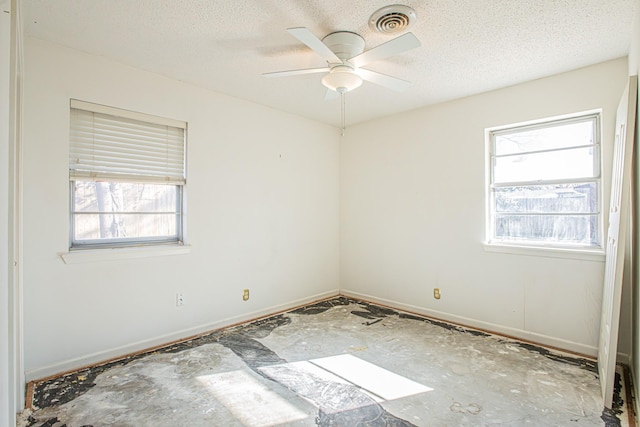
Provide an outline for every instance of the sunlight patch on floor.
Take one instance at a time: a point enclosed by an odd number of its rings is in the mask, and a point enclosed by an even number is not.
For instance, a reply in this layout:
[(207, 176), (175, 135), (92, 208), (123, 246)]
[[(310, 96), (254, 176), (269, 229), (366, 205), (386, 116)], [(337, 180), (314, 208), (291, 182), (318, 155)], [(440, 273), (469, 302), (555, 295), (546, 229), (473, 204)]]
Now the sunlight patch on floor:
[(222, 404), (246, 427), (269, 427), (305, 419), (308, 415), (268, 388), (245, 371), (238, 370), (229, 372), (203, 376), (197, 378), (212, 394)]
[(358, 358), (349, 354), (340, 355), (310, 360), (310, 362), (381, 398), (385, 400), (393, 400), (421, 393), (432, 391), (433, 389), (423, 385), (371, 363)]

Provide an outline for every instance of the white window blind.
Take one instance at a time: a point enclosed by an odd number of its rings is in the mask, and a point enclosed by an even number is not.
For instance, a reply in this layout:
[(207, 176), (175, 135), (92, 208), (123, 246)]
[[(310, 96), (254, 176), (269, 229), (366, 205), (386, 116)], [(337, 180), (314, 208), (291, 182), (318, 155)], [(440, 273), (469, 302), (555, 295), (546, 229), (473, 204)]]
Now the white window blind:
[(69, 164), (70, 180), (129, 181), (185, 185), (185, 135), (186, 123), (168, 119), (72, 100), (71, 105)]

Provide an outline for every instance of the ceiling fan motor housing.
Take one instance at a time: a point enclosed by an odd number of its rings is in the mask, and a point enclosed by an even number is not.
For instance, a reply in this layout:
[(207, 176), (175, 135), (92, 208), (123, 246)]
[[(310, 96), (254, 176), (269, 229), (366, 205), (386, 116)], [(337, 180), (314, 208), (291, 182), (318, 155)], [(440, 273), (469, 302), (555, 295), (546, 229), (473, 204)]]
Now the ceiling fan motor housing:
[(338, 32), (331, 33), (323, 38), (322, 41), (335, 55), (343, 61), (345, 61), (363, 52), (365, 47), (365, 41), (361, 36), (355, 33), (346, 31), (340, 31)]

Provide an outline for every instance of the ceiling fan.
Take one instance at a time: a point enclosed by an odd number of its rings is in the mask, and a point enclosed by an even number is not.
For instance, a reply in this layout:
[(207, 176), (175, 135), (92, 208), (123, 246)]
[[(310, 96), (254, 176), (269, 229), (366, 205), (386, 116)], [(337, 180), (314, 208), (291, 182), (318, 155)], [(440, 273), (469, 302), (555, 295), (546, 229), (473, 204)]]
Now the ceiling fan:
[(321, 40), (305, 27), (288, 28), (287, 31), (327, 61), (327, 67), (292, 70), (264, 73), (263, 77), (282, 77), (318, 73), (327, 73), (322, 79), (323, 85), (328, 88), (328, 98), (332, 92), (343, 94), (361, 86), (364, 80), (400, 92), (410, 86), (411, 82), (363, 68), (367, 64), (390, 57), (420, 46), (420, 41), (410, 32), (402, 35), (364, 52), (365, 42), (361, 36), (353, 32), (345, 31), (332, 32)]

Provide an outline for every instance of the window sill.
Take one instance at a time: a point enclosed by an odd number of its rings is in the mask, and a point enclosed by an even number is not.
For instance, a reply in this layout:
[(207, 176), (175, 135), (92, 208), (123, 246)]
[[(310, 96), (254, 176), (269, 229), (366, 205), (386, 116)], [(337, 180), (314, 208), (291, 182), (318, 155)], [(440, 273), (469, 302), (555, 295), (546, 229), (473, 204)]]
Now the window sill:
[(569, 259), (602, 262), (605, 262), (605, 254), (604, 250), (598, 249), (567, 249), (552, 247), (513, 245), (498, 243), (484, 243), (484, 250), (488, 252), (504, 253), (517, 255), (521, 255)]
[(65, 264), (75, 264), (126, 259), (139, 258), (143, 258), (174, 255), (190, 254), (191, 246), (187, 245), (158, 245), (156, 246), (147, 246), (114, 248), (87, 249), (64, 252), (58, 254)]

